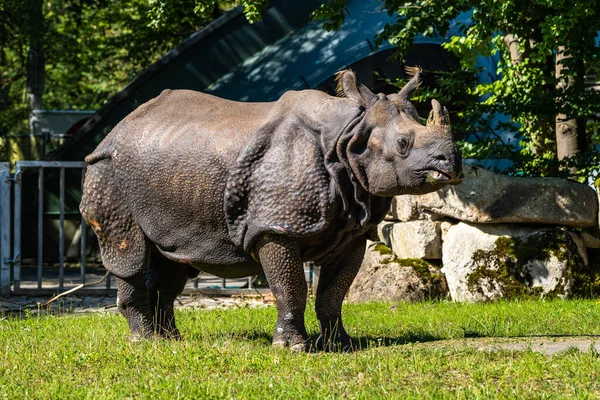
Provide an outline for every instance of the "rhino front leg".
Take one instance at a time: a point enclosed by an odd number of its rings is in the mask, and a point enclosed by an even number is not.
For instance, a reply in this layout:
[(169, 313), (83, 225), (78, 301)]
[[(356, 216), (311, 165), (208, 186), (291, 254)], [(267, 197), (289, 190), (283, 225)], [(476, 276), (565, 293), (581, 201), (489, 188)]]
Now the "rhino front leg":
[(320, 335), (315, 345), (317, 349), (329, 351), (353, 351), (352, 340), (345, 330), (342, 321), (341, 311), (344, 298), (360, 268), (364, 256), (366, 241), (365, 237), (360, 237), (349, 244), (342, 255), (330, 264), (321, 268), (317, 290), (315, 308), (320, 327)]
[(306, 351), (308, 347), (308, 338), (304, 323), (304, 314), (306, 306), (307, 292), (307, 286), (305, 278), (303, 264), (300, 257), (300, 253), (297, 243), (289, 238), (268, 235), (259, 241), (258, 246), (259, 257), (272, 292), (276, 299), (276, 304), (278, 312), (278, 318), (272, 342), (274, 347), (280, 347), (289, 346), (292, 351)]

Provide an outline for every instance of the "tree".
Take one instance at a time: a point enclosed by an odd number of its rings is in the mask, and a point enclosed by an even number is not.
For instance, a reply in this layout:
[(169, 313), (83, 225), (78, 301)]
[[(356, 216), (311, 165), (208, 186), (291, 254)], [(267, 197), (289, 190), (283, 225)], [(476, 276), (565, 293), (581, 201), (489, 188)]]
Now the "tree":
[[(418, 33), (427, 36), (447, 34), (450, 22), (458, 17), (460, 13), (471, 13), (470, 21), (461, 26), (461, 36), (450, 37), (444, 47), (456, 55), (460, 62), (460, 69), (446, 74), (440, 74), (440, 91), (427, 94), (445, 97), (445, 101), (451, 103), (457, 98), (462, 100), (462, 109), (455, 110), (454, 123), (469, 133), (483, 132), (490, 133), (477, 143), (464, 143), (463, 149), (467, 157), (507, 157), (514, 162), (512, 172), (528, 175), (556, 175), (575, 174), (582, 179), (598, 169), (599, 157), (593, 146), (598, 142), (598, 122), (597, 113), (600, 108), (600, 93), (585, 89), (585, 76), (594, 77), (600, 70), (600, 50), (597, 37), (600, 30), (600, 4), (595, 0), (588, 0), (574, 3), (563, 0), (536, 0), (529, 2), (518, 2), (511, 0), (418, 0), (414, 1), (384, 0), (382, 6), (391, 15), (396, 14), (395, 22), (386, 26), (378, 39), (387, 40), (396, 45), (400, 56), (409, 49)], [(478, 56), (490, 56), (499, 55), (498, 71), (500, 79), (491, 83), (481, 83), (468, 78), (477, 72), (475, 65)], [(338, 28), (343, 21), (345, 0), (335, 0), (315, 11), (315, 17), (328, 19), (329, 28)], [(504, 141), (498, 132), (507, 129), (515, 132), (520, 145)], [(504, 114), (511, 116), (509, 121), (497, 122), (491, 116)]]
[[(450, 22), (462, 13), (471, 13), (470, 21), (461, 26), (461, 35), (450, 37), (444, 47), (457, 56), (461, 67), (451, 72), (437, 73), (439, 89), (421, 94), (422, 99), (434, 96), (451, 105), (454, 128), (479, 139), (462, 143), (464, 155), (473, 158), (507, 158), (513, 161), (512, 172), (527, 175), (575, 175), (581, 179), (594, 173), (600, 163), (595, 147), (598, 143), (600, 94), (586, 89), (586, 77), (600, 76), (600, 49), (597, 44), (600, 27), (600, 5), (597, 0), (586, 0), (574, 3), (563, 0), (536, 0), (529, 2), (517, 2), (513, 0), (415, 0), (382, 0), (381, 5), (391, 15), (396, 15), (395, 22), (387, 25), (379, 37), (379, 41), (388, 40), (397, 46), (399, 59), (410, 48), (417, 35), (447, 35)], [(46, 90), (44, 96), (45, 108), (96, 109), (140, 72), (176, 44), (231, 7), (242, 4), (248, 19), (252, 22), (260, 19), (260, 12), (267, 4), (266, 0), (73, 0), (65, 2), (44, 2), (43, 45), (46, 57)], [(0, 134), (26, 132), (27, 105), (25, 91), (25, 67), (31, 39), (31, 3), (40, 0), (0, 0), (0, 112)], [(343, 24), (346, 0), (331, 0), (314, 11), (313, 18), (325, 19), (324, 28), (337, 29)], [(489, 84), (475, 80), (477, 56), (499, 55), (498, 71), (500, 79)], [(507, 142), (501, 131), (515, 132), (515, 140)], [(510, 119), (494, 119), (498, 115), (508, 115)]]
[(236, 4), (232, 1), (203, 0), (204, 8), (199, 7), (200, 2), (193, 0), (76, 0), (56, 2), (42, 2), (38, 0), (0, 0), (0, 117), (0, 136), (28, 133), (27, 119), (29, 112), (27, 93), (27, 60), (30, 49), (42, 50), (45, 60), (45, 82), (43, 96), (43, 109), (98, 109), (113, 95), (127, 84), (138, 74), (183, 40)]

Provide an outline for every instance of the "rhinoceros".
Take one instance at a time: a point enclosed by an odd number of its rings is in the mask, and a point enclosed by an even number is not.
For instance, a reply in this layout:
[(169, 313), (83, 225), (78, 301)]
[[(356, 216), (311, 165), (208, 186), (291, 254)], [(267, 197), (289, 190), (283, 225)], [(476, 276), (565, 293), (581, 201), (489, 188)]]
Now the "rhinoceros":
[[(259, 103), (231, 101), (189, 90), (166, 90), (125, 117), (86, 159), (88, 165), (80, 211), (99, 239), (103, 265), (116, 276), (119, 309), (126, 318), (133, 337), (180, 337), (174, 321), (174, 301), (189, 280), (203, 271), (225, 278), (250, 276), (264, 271), (276, 302), (278, 316), (271, 344), (303, 352), (311, 346), (328, 349), (351, 349), (352, 342), (342, 323), (342, 301), (361, 265), (368, 236), (387, 213), (393, 196), (405, 194), (424, 194), (463, 180), (461, 155), (451, 135), (448, 111), (435, 100), (427, 124), (423, 125), (409, 97), (419, 85), (419, 71), (397, 94), (375, 94), (357, 80), (353, 71), (345, 70), (337, 74), (339, 97), (315, 90), (288, 91), (278, 101)], [(308, 290), (302, 265), (309, 260), (321, 267), (315, 307), (320, 327), (320, 337), (311, 345), (303, 322)]]

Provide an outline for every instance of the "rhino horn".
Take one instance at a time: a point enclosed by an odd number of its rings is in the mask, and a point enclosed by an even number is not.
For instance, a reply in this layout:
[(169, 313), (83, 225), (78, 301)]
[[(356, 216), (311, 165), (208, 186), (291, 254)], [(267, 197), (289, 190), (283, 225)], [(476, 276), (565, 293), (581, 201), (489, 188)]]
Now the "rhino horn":
[(443, 135), (451, 137), (451, 127), (449, 114), (447, 109), (440, 104), (437, 100), (433, 99), (431, 100), (432, 108), (427, 120), (426, 126), (438, 131), (440, 131)]

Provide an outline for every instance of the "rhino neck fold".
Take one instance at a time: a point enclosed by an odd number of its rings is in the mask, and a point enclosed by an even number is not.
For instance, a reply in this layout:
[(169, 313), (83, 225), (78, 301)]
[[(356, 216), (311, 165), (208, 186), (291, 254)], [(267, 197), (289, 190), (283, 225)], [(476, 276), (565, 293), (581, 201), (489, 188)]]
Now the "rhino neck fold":
[[(348, 228), (351, 229), (360, 226), (365, 226), (371, 219), (371, 196), (367, 189), (366, 174), (357, 156), (361, 153), (365, 153), (368, 134), (365, 130), (364, 110), (360, 110), (349, 122), (342, 131), (335, 135), (335, 140), (323, 142), (325, 157), (325, 165), (332, 178), (332, 192), (336, 192), (342, 202), (340, 213), (341, 218), (348, 221)], [(330, 134), (322, 133), (322, 138), (331, 138)]]

